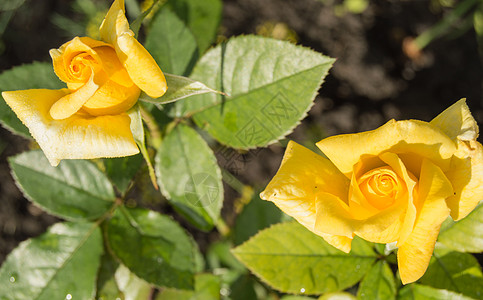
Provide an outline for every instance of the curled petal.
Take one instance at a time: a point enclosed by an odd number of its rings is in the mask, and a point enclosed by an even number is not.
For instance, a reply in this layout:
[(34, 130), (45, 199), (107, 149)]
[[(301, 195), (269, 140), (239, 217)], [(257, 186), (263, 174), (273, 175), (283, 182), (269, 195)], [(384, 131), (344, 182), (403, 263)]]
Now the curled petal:
[(137, 86), (133, 84), (129, 87), (126, 87), (111, 80), (109, 80), (97, 90), (89, 100), (84, 104), (83, 109), (90, 114), (94, 116), (107, 115), (116, 115), (128, 111), (137, 101), (140, 94), (140, 90)]
[(425, 158), (423, 162), (421, 170), (419, 194), (420, 198), (417, 205), (418, 209), (418, 214), (414, 228), (411, 234), (403, 244), (399, 245), (398, 254), (398, 262), (401, 279), (404, 284), (410, 283), (419, 279), (427, 269), (441, 225), (449, 214), (449, 210), (444, 199), (453, 194), (452, 185), (440, 168)]
[(478, 136), (478, 126), (469, 109), (466, 103), (466, 99), (462, 99), (457, 102), (445, 110), (429, 123), (439, 128), (449, 136), (453, 141), (457, 142), (457, 140), (466, 141), (475, 141)]
[(280, 167), (277, 173), (268, 185), (266, 189), (260, 195), (262, 199), (272, 201), (283, 211), (294, 218), (310, 230), (314, 231), (316, 217), (315, 196), (321, 191), (332, 193), (337, 196), (345, 199), (347, 194), (349, 182), (347, 178), (337, 170), (333, 164), (328, 160), (319, 155), (290, 140)]
[(64, 120), (54, 120), (50, 115), (49, 111), (51, 106), (60, 99), (69, 93), (67, 89), (59, 90), (34, 89), (8, 92), (1, 93), (3, 97), (22, 122), (26, 125), (52, 165), (56, 166), (63, 159), (89, 159), (103, 157), (115, 157), (133, 155), (139, 152), (130, 129), (130, 117), (126, 114), (114, 116), (104, 116), (100, 117), (84, 116), (78, 113)]
[(347, 237), (345, 236), (341, 236), (331, 235), (323, 233), (316, 233), (319, 235), (328, 243), (334, 247), (346, 253), (349, 253), (351, 249), (352, 238)]
[(443, 132), (438, 128), (431, 125), (429, 123), (415, 120), (401, 121), (396, 121), (392, 120), (375, 130), (356, 134), (348, 134), (335, 136), (327, 138), (318, 142), (317, 145), (322, 151), (339, 169), (343, 173), (350, 176), (354, 165), (362, 158), (366, 156), (377, 156), (385, 151), (396, 153), (401, 153), (410, 152), (432, 160), (439, 166), (446, 170), (449, 168), (450, 160), (456, 149), (454, 142)]
[(67, 95), (63, 97), (54, 103), (50, 109), (50, 113), (51, 117), (55, 120), (60, 120), (65, 119), (71, 116), (79, 111), (86, 102), (95, 94), (99, 87), (94, 81), (94, 76), (91, 76), (90, 80), (78, 90)]
[(474, 143), (474, 149), (466, 149), (462, 141), (459, 141), (460, 146), (460, 150), (466, 152), (466, 154), (461, 155), (462, 157), (455, 156), (452, 160), (450, 170), (446, 174), (453, 186), (455, 194), (447, 199), (448, 206), (451, 210), (451, 216), (456, 222), (469, 214), (483, 198), (483, 148), (481, 144), (477, 142)]
[(343, 236), (348, 238), (352, 238), (355, 229), (359, 222), (353, 218), (346, 203), (342, 201), (337, 197), (328, 193), (319, 193), (316, 197), (315, 203), (316, 205), (316, 212), (315, 231), (325, 233), (331, 235)]

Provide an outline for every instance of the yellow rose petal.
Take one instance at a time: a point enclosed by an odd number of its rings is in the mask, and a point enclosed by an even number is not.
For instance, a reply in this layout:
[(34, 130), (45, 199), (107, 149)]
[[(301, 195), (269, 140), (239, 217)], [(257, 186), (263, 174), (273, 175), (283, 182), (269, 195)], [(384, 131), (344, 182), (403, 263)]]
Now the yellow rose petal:
[(119, 50), (117, 52), (120, 59), (134, 83), (151, 97), (156, 98), (160, 97), (165, 94), (167, 87), (166, 80), (161, 70), (154, 59), (144, 47), (130, 34), (126, 33), (119, 36), (117, 41)]
[(428, 266), (441, 225), (450, 213), (445, 201), (445, 198), (453, 194), (453, 190), (451, 184), (440, 168), (428, 160), (424, 159), (421, 170), (419, 193), (419, 205), (418, 214), (414, 229), (406, 241), (399, 246), (397, 255), (400, 275), (403, 284), (411, 283), (419, 279), (425, 272)]
[(61, 120), (70, 117), (81, 109), (84, 104), (95, 94), (99, 87), (94, 81), (94, 76), (91, 76), (90, 80), (86, 84), (76, 91), (67, 95), (63, 97), (53, 104), (50, 110), (50, 114), (53, 119), (57, 120)]
[(114, 116), (91, 117), (78, 114), (64, 120), (53, 120), (49, 112), (51, 106), (61, 98), (69, 93), (67, 89), (59, 90), (35, 89), (37, 90), (28, 90), (5, 92), (1, 93), (7, 103), (17, 115), (20, 120), (26, 125), (52, 165), (56, 167), (61, 159), (87, 159), (103, 157), (116, 157), (132, 155), (139, 152), (130, 129), (130, 118), (125, 114)]
[(478, 126), (469, 109), (466, 103), (466, 99), (462, 99), (457, 102), (445, 110), (429, 123), (439, 128), (444, 132), (452, 139), (456, 142), (458, 139), (464, 141), (475, 141), (478, 136)]
[[(100, 36), (102, 40), (112, 45), (115, 45), (117, 38), (118, 33), (117, 29), (121, 27), (117, 25), (118, 20), (123, 21), (122, 19), (118, 18), (119, 14), (124, 16), (125, 12), (125, 7), (124, 0), (115, 0), (111, 6), (100, 27)], [(127, 29), (129, 29), (129, 25), (127, 24)], [(121, 24), (119, 25), (126, 26), (125, 24)], [(127, 23), (127, 18), (125, 22)]]
[(390, 243), (395, 241), (398, 239), (404, 220), (404, 213), (406, 209), (405, 205), (400, 204), (385, 210), (365, 220), (359, 220), (354, 225), (354, 231), (356, 235), (368, 241), (379, 243)]
[(298, 144), (290, 140), (280, 167), (277, 173), (268, 185), (266, 189), (260, 195), (262, 199), (274, 202), (281, 210), (294, 218), (313, 232), (316, 218), (315, 195), (321, 191), (327, 191), (341, 197), (346, 197), (348, 189), (349, 182), (345, 176), (338, 171), (330, 161)]
[(334, 247), (346, 253), (349, 253), (351, 249), (352, 238), (347, 237), (343, 236), (339, 236), (322, 233), (319, 233), (315, 232), (319, 235), (328, 243)]
[(396, 121), (392, 120), (375, 130), (356, 134), (348, 134), (330, 137), (318, 142), (317, 145), (328, 158), (346, 175), (350, 176), (353, 166), (364, 156), (376, 156), (385, 151), (396, 153), (410, 152), (431, 159), (446, 170), (449, 166), (451, 157), (456, 150), (456, 146), (449, 137), (437, 128), (425, 122), (415, 120), (401, 121)]
[(95, 94), (84, 104), (83, 109), (90, 114), (94, 116), (107, 115), (116, 115), (128, 111), (137, 101), (140, 94), (140, 90), (136, 85), (132, 84), (131, 87), (126, 87), (113, 81), (109, 80), (95, 92)]
[[(461, 144), (460, 148), (466, 152), (462, 158), (455, 156), (452, 160), (450, 170), (445, 173), (452, 184), (454, 189), (454, 194), (446, 200), (451, 212), (451, 216), (456, 222), (469, 214), (483, 198), (483, 148), (481, 144), (475, 141), (474, 145), (474, 149), (466, 149)], [(459, 141), (459, 145), (464, 142)]]
[(320, 232), (332, 235), (343, 236), (348, 238), (352, 238), (357, 222), (349, 212), (349, 207), (344, 202), (334, 195), (327, 193), (319, 193), (315, 198), (316, 211), (315, 232)]

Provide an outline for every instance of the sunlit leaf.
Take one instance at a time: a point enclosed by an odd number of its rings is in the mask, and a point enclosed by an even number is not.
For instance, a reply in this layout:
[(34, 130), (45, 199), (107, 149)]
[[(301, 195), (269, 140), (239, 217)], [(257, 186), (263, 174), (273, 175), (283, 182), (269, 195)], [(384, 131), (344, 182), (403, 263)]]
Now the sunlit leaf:
[(156, 298), (156, 300), (170, 300), (174, 299), (179, 300), (215, 300), (220, 299), (220, 281), (218, 277), (214, 275), (210, 274), (198, 274), (195, 279), (195, 291), (190, 291), (171, 289), (164, 289)]
[(483, 275), (481, 267), (475, 257), (470, 254), (452, 251), (439, 245), (435, 250), (430, 262), (429, 266), (425, 274), (419, 281), (420, 283), (431, 286), (438, 289), (444, 289), (478, 299), (483, 296)]
[(83, 160), (64, 160), (56, 167), (52, 167), (41, 151), (30, 151), (9, 158), (9, 162), (14, 178), (26, 197), (48, 212), (69, 220), (93, 220), (100, 217), (108, 211), (114, 204), (115, 197), (113, 187), (105, 175), (91, 162)]
[(207, 230), (211, 229), (218, 219), (222, 204), (223, 194), (223, 187), (221, 179), (221, 172), (218, 166), (213, 152), (195, 130), (183, 124), (179, 124), (165, 137), (156, 155), (155, 163), (158, 180), (162, 192), (171, 202), (175, 209), (200, 229)]
[(358, 292), (358, 299), (379, 300), (386, 300), (395, 299), (397, 291), (393, 273), (389, 266), (386, 262), (381, 260), (381, 261), (376, 262), (364, 278), (361, 283)]
[(274, 288), (283, 292), (301, 294), (318, 294), (342, 290), (353, 285), (359, 281), (371, 267), (376, 257), (371, 247), (360, 239), (354, 239), (351, 253), (347, 254), (340, 251), (326, 243), (322, 238), (314, 234), (301, 225), (295, 222), (288, 222), (274, 225), (262, 231), (245, 243), (233, 250), (234, 255), (249, 268), (252, 272)]
[[(165, 74), (166, 79), (168, 87), (167, 91), (162, 97), (156, 98), (152, 98), (143, 92), (140, 96), (139, 100), (159, 105), (174, 102), (192, 96), (210, 93), (220, 94), (221, 92), (212, 89), (208, 87), (202, 83), (191, 79), (186, 77), (168, 74)], [(192, 99), (187, 99), (188, 102)]]
[(191, 78), (230, 95), (206, 94), (176, 102), (172, 114), (179, 117), (192, 115), (197, 125), (206, 130), (220, 142), (231, 147), (245, 149), (262, 146), (275, 142), (290, 133), (310, 109), (317, 93), (334, 60), (312, 50), (286, 42), (254, 36), (244, 36), (231, 39), (225, 44), (220, 45), (206, 53), (195, 67)]
[(10, 253), (0, 270), (0, 299), (18, 300), (25, 299), (47, 300), (58, 299), (92, 299), (95, 293), (97, 268), (98, 269), (102, 252), (102, 236), (97, 224), (91, 223), (60, 223), (54, 225), (45, 233), (38, 237), (22, 242), (14, 251)]
[(475, 252), (473, 253), (483, 252), (483, 204), (480, 204), (465, 218), (457, 222), (450, 220), (446, 221), (439, 235), (438, 240), (440, 242), (451, 249), (462, 252)]
[(476, 298), (467, 297), (461, 294), (450, 291), (443, 289), (438, 289), (428, 286), (417, 284), (411, 284), (402, 288), (399, 292), (397, 300), (439, 300), (443, 299), (460, 300), (473, 300)]

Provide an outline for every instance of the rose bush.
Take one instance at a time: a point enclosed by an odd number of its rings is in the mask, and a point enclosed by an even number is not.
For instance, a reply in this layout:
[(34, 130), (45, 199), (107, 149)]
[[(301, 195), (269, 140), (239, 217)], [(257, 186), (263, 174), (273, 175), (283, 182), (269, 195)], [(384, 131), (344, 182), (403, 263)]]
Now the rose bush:
[(317, 154), (293, 142), (289, 143), (279, 170), (262, 194), (261, 199), (272, 201), (285, 212), (313, 232), (323, 237), (328, 243), (345, 252), (350, 252), (352, 239), (356, 235), (368, 241), (379, 243), (397, 243), (397, 253), (400, 277), (404, 284), (416, 281), (423, 275), (429, 263), (442, 222), (450, 215), (455, 221), (464, 218), (483, 198), (483, 146), (477, 141), (478, 127), (463, 98), (429, 122), (413, 120), (397, 121), (392, 120), (375, 130), (356, 134), (349, 134), (330, 137), (320, 141), (317, 145), (327, 158)]
[(57, 165), (61, 159), (88, 159), (102, 157), (115, 157), (132, 155), (139, 152), (130, 129), (131, 120), (126, 112), (137, 102), (141, 90), (153, 98), (161, 97), (167, 90), (165, 77), (153, 58), (143, 46), (136, 40), (125, 15), (124, 0), (115, 0), (99, 29), (102, 42), (86, 37), (77, 37), (56, 49), (50, 51), (56, 75), (67, 84), (67, 89), (55, 90), (37, 89), (3, 92), (2, 96), (18, 117), (29, 129), (33, 137), (38, 143), (53, 166)]

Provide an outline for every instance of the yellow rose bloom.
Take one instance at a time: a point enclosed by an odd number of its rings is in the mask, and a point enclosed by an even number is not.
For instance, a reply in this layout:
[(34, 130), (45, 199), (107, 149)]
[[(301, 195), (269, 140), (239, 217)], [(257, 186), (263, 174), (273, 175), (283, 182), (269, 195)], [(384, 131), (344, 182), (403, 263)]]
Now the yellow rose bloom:
[(427, 269), (442, 222), (450, 215), (455, 221), (463, 218), (470, 213), (483, 198), (483, 146), (477, 141), (478, 127), (463, 98), (429, 122), (413, 120), (398, 121), (392, 120), (375, 130), (356, 134), (348, 134), (330, 137), (320, 141), (317, 145), (327, 158), (313, 152), (291, 141), (288, 146), (278, 172), (261, 194), (262, 199), (271, 201), (307, 228), (325, 239), (328, 243), (345, 252), (350, 252), (352, 239), (356, 235), (368, 241), (379, 243), (396, 243), (399, 271), (402, 282), (406, 284), (418, 280)]
[(59, 48), (50, 50), (55, 74), (67, 85), (66, 89), (57, 90), (37, 89), (2, 92), (2, 96), (18, 117), (29, 129), (32, 136), (36, 140), (51, 164), (55, 166), (63, 159), (89, 159), (103, 157), (117, 157), (137, 154), (139, 151), (130, 128), (131, 120), (126, 112), (136, 103), (142, 90), (153, 98), (161, 97), (167, 90), (165, 77), (153, 58), (141, 44), (136, 40), (125, 15), (124, 0), (115, 0), (107, 14), (100, 28), (101, 41), (85, 37), (76, 37)]

